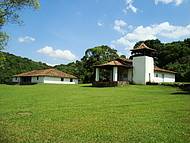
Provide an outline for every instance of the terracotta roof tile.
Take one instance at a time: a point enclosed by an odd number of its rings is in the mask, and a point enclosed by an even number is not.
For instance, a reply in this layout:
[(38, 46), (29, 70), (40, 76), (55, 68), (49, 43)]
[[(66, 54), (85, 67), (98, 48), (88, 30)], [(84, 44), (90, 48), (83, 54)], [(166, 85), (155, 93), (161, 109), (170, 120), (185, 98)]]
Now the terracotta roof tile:
[(143, 43), (141, 43), (137, 48), (130, 50), (133, 51), (145, 49), (152, 50), (153, 51), (157, 51), (154, 49), (150, 48), (146, 45)]
[(154, 67), (154, 71), (166, 72), (171, 73), (178, 73), (173, 71), (172, 71), (160, 68), (156, 66)]
[(110, 66), (119, 66), (128, 67), (132, 67), (132, 61), (127, 59), (124, 59), (126, 60), (119, 58), (121, 59), (117, 59), (104, 64), (94, 66), (97, 67)]
[(56, 77), (71, 78), (77, 78), (77, 77), (70, 74), (65, 73), (61, 71), (54, 69), (45, 69), (43, 70), (35, 70), (28, 72), (23, 73), (15, 75), (16, 77), (20, 77), (33, 76), (45, 76)]

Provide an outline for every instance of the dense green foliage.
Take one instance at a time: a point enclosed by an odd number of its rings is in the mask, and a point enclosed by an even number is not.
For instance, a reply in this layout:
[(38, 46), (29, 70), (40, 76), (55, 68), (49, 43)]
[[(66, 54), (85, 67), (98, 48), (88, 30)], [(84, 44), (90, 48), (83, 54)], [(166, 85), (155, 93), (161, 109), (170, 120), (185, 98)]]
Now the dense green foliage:
[(18, 143), (25, 142), (42, 143), (46, 142), (59, 143), (61, 142), (66, 143), (100, 143), (104, 142), (131, 143), (139, 142), (144, 143), (190, 143), (190, 96), (186, 94), (181, 93), (174, 88), (161, 86), (150, 86), (130, 85), (125, 87), (105, 88), (86, 87), (89, 85), (42, 85), (24, 86), (14, 86), (0, 85), (0, 97), (1, 101), (0, 106), (0, 143)]
[(70, 63), (67, 65), (60, 65), (56, 66), (56, 68), (65, 72), (69, 72), (79, 77), (80, 80), (84, 83), (88, 83), (93, 82), (95, 77), (94, 68), (93, 66), (101, 64), (106, 62), (109, 61), (113, 60), (119, 57), (117, 53), (117, 50), (113, 49), (109, 48), (111, 47), (106, 46), (102, 45), (104, 46), (100, 46), (88, 49), (85, 51), (85, 55), (82, 57), (81, 61), (76, 61), (76, 63)]
[(29, 71), (39, 69), (49, 68), (48, 67), (46, 64), (39, 62), (35, 62), (27, 58), (23, 58), (18, 56), (16, 56), (12, 54), (0, 52), (1, 55), (3, 55), (4, 59), (3, 58), (2, 65), (4, 65), (0, 67), (0, 83), (6, 83), (11, 81), (13, 75), (20, 73)]
[(149, 47), (157, 50), (157, 54), (155, 60), (156, 65), (162, 68), (164, 68), (172, 70), (177, 72), (176, 76), (176, 80), (179, 81), (190, 81), (190, 38), (188, 39), (183, 40), (185, 41), (181, 41), (169, 43), (162, 43), (158, 40), (153, 40), (141, 41), (137, 43), (134, 47), (135, 48), (143, 42)]

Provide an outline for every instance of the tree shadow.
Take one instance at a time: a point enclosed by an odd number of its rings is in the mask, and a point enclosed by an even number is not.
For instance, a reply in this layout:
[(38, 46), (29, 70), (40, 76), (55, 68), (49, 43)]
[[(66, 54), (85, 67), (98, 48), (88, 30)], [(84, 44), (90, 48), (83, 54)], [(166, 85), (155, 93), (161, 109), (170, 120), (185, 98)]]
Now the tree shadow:
[(83, 85), (80, 87), (87, 88), (111, 88), (107, 86), (99, 86), (87, 85)]
[(190, 95), (190, 92), (188, 91), (178, 91), (170, 94), (174, 95), (178, 95), (181, 94), (186, 95)]

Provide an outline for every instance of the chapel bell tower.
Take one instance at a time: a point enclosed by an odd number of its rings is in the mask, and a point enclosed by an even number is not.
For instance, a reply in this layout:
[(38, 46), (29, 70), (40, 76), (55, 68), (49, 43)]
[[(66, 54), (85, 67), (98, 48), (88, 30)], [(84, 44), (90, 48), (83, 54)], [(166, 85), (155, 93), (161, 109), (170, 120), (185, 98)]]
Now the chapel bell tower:
[(150, 48), (143, 43), (141, 45), (136, 48), (131, 50), (131, 54), (133, 59), (133, 82), (136, 84), (146, 84), (146, 82), (154, 82), (154, 61), (153, 57), (155, 53), (156, 50)]

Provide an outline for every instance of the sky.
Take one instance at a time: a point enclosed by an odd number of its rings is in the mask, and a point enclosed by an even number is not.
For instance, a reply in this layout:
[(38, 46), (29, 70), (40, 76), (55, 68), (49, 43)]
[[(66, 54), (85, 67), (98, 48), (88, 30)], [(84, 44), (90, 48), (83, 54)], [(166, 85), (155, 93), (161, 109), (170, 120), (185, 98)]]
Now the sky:
[(5, 51), (16, 55), (29, 58), (35, 61), (40, 61), (50, 65), (63, 64), (79, 60), (84, 56), (84, 52), (89, 48), (102, 45), (107, 45), (117, 50), (119, 54), (123, 54), (130, 57), (130, 49), (132, 49), (135, 43), (142, 40), (154, 39), (158, 39), (162, 42), (169, 42), (183, 40), (190, 37), (190, 0), (55, 0), (40, 0), (40, 9), (36, 10), (26, 8), (19, 12), (21, 19), (24, 23), (20, 25), (16, 24), (8, 24), (3, 27), (3, 31), (6, 31), (10, 36), (8, 46)]

